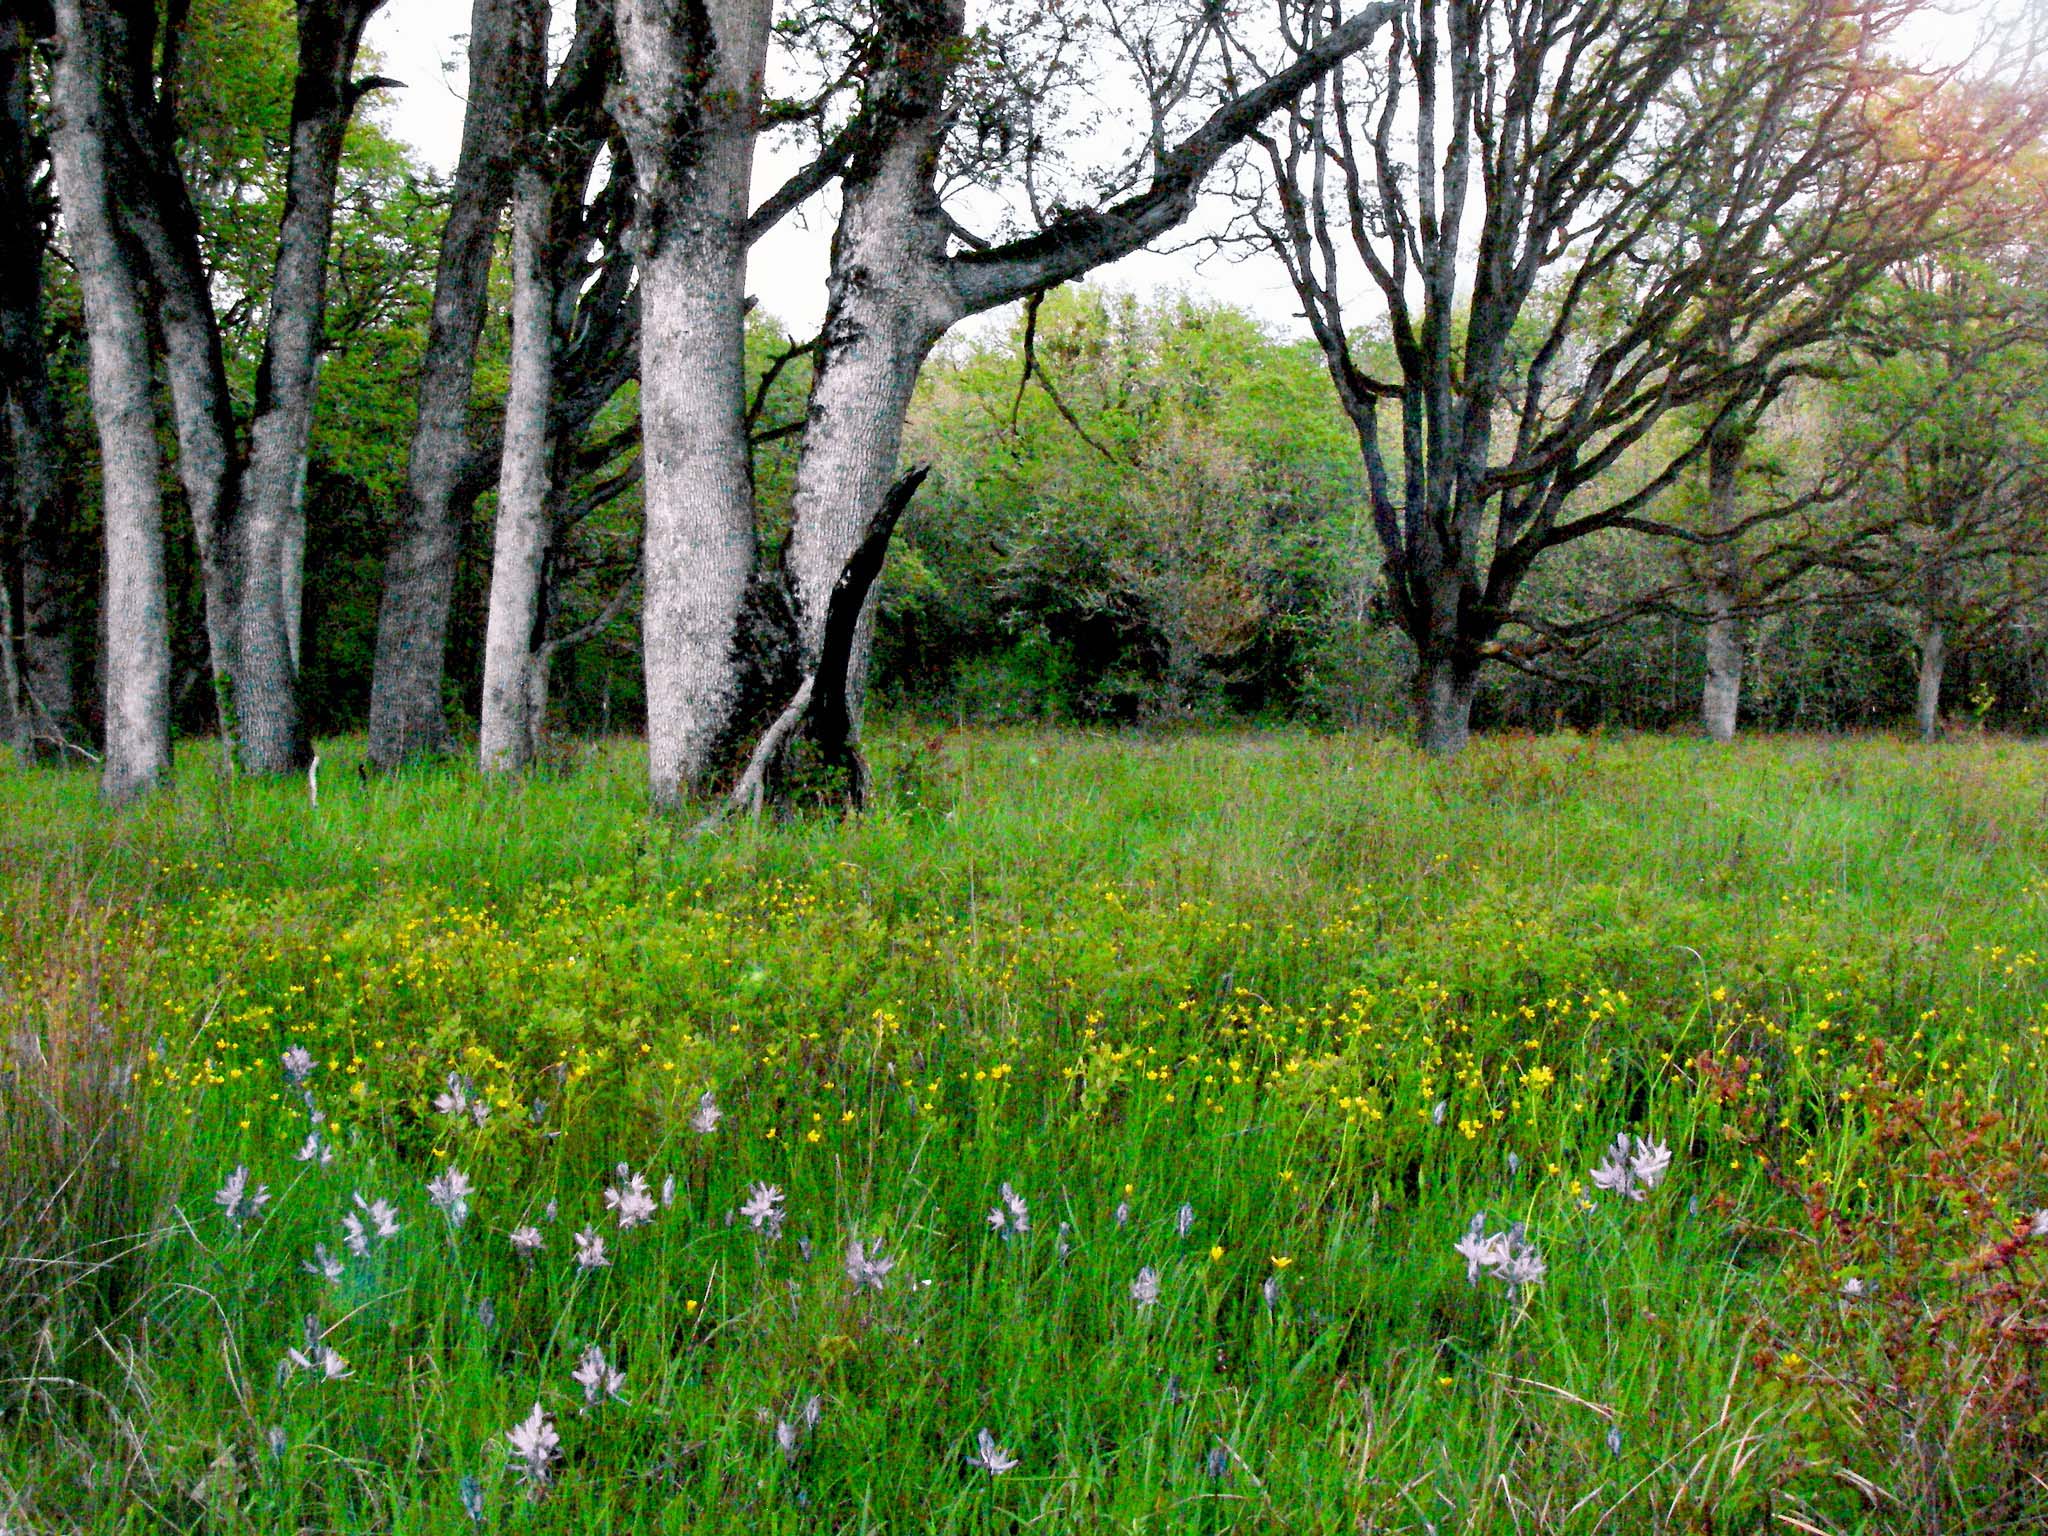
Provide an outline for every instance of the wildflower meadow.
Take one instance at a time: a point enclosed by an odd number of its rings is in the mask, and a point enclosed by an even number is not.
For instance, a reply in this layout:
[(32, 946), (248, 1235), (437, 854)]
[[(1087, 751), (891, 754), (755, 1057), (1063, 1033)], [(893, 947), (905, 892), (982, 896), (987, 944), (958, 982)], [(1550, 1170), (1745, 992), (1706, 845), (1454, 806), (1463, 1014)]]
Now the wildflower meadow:
[(1930, 1532), (2039, 1530), (2048, 1519), (2048, 758), (2016, 742), (1485, 740), (1447, 764), (1391, 743), (1284, 733), (1149, 738), (1036, 731), (885, 739), (867, 816), (697, 828), (645, 815), (637, 747), (607, 743), (518, 784), (447, 768), (362, 777), (349, 742), (325, 744), (319, 784), (227, 782), (195, 748), (173, 792), (109, 819), (86, 778), (0, 771), (0, 1532)]

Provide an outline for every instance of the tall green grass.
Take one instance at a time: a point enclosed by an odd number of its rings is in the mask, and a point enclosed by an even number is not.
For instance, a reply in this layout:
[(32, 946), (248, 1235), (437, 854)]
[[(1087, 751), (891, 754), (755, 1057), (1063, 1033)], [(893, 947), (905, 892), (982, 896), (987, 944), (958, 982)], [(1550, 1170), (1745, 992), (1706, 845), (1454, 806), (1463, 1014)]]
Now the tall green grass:
[[(325, 743), (319, 784), (225, 782), (191, 750), (170, 796), (108, 819), (85, 780), (0, 769), (9, 1092), (0, 1095), (5, 1298), (62, 1269), (0, 1331), (0, 1517), (36, 1530), (466, 1530), (465, 1477), (491, 1527), (524, 1530), (1926, 1530), (2010, 1528), (2048, 1509), (2025, 1470), (2047, 1425), (2032, 1374), (2047, 1252), (2015, 1237), (2048, 1194), (2039, 1067), (2048, 1007), (2048, 760), (2025, 743), (1488, 741), (1448, 766), (1381, 742), (1293, 735), (1171, 738), (978, 733), (881, 744), (884, 805), (856, 824), (737, 825), (708, 838), (644, 816), (634, 747), (591, 746), (547, 776), (497, 785), (455, 768), (367, 778), (352, 742)], [(1452, 1245), (1478, 1210), (1525, 1224), (1549, 1271), (1521, 1293), (1469, 1280)], [(1640, 1203), (1594, 1190), (1588, 1172), (1619, 1130), (1668, 1142), (1674, 1170)], [(394, 1203), (404, 1230), (330, 1283), (304, 1269), (318, 1242), (338, 1256), (354, 1192)], [(504, 1436), (540, 1402), (564, 1447), (544, 1497), (520, 1489)], [(622, 1160), (676, 1197), (651, 1224), (620, 1233), (601, 1201)], [(334, 1383), (277, 1373), (310, 1318), (353, 1373)], [(569, 1374), (592, 1343), (627, 1371), (624, 1399), (587, 1409)], [(728, 1219), (757, 1180), (782, 1188), (790, 1217), (779, 1242)], [(853, 1234), (898, 1260), (881, 1293), (855, 1293), (840, 1266)], [(454, 1163), (478, 1186), (459, 1230), (428, 1204), (425, 1181)], [(272, 1196), (239, 1230), (212, 1197), (239, 1164)], [(1032, 1231), (1003, 1241), (984, 1219), (1006, 1181), (1030, 1201)], [(435, 1112), (451, 1071), (492, 1104), (481, 1127)], [(999, 1478), (967, 1464), (983, 1427), (1019, 1461)], [(289, 1045), (316, 1053), (310, 1105), (278, 1068)], [(822, 1414), (791, 1455), (774, 1435), (815, 1394)], [(613, 1263), (577, 1269), (573, 1233), (603, 1231)], [(688, 1129), (706, 1087), (727, 1112), (711, 1136)], [(293, 1160), (309, 1128), (333, 1143), (330, 1167)], [(529, 1265), (506, 1234), (530, 1222), (546, 1245)], [(1130, 1294), (1148, 1264), (1162, 1282), (1154, 1308)]]

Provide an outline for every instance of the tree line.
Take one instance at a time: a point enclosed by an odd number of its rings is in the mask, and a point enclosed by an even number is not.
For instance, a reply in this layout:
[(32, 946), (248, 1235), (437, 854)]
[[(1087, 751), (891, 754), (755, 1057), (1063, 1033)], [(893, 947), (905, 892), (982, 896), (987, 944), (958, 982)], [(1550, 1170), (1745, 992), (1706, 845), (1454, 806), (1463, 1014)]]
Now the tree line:
[[(1826, 614), (1902, 614), (1921, 662), (1922, 726), (1935, 728), (1947, 658), (2006, 643), (2038, 614), (2044, 559), (2037, 430), (2041, 98), (2024, 37), (1980, 67), (1916, 64), (1898, 43), (1918, 0), (1292, 0), (1225, 8), (1201, 0), (963, 1), (473, 0), (461, 151), (442, 185), (378, 130), (363, 105), (396, 88), (362, 54), (376, 0), (8, 0), (0, 30), (0, 194), (20, 238), (4, 254), (7, 725), (25, 753), (95, 758), (113, 804), (165, 782), (175, 728), (216, 731), (236, 772), (301, 771), (316, 727), (360, 718), (377, 768), (454, 751), (459, 678), (475, 679), (476, 752), (487, 772), (528, 767), (561, 686), (645, 723), (654, 804), (812, 796), (858, 805), (869, 676), (907, 696), (1024, 679), (1022, 707), (1108, 716), (1298, 707), (1392, 634), (1420, 742), (1458, 751), (1487, 673), (1513, 679), (1502, 700), (1575, 699), (1646, 625), (1699, 631), (1706, 729), (1731, 735), (1757, 636)], [(1190, 223), (1203, 241), (1286, 274), (1309, 336), (1291, 343), (1214, 307), (1120, 305), (1059, 290)], [(749, 250), (792, 216), (831, 225), (825, 318), (815, 338), (783, 337), (749, 288)], [(1014, 327), (961, 340), (963, 321), (1021, 304)], [(771, 144), (792, 172), (764, 194), (755, 167)]]

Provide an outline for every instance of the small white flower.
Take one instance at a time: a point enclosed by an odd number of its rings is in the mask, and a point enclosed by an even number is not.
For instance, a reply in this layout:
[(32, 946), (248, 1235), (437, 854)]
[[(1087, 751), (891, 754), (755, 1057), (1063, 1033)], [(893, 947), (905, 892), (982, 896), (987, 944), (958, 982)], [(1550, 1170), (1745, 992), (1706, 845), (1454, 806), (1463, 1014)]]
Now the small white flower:
[(1595, 1186), (1625, 1198), (1640, 1201), (1662, 1181), (1673, 1159), (1669, 1146), (1620, 1133), (1605, 1151), (1601, 1163), (1591, 1171), (1590, 1178)]
[(514, 1229), (509, 1235), (510, 1242), (515, 1254), (523, 1260), (531, 1260), (544, 1248), (544, 1236), (536, 1226), (523, 1225)]
[(360, 1256), (368, 1255), (370, 1239), (387, 1240), (396, 1236), (400, 1229), (395, 1208), (382, 1199), (366, 1203), (360, 1192), (355, 1192), (352, 1201), (368, 1225), (353, 1216), (344, 1216), (344, 1226), (350, 1232), (350, 1251)]
[(594, 1344), (581, 1351), (577, 1368), (572, 1374), (572, 1380), (583, 1389), (586, 1405), (594, 1406), (607, 1399), (619, 1399), (625, 1380), (625, 1373), (607, 1362), (600, 1347)]
[(879, 1293), (883, 1289), (888, 1275), (895, 1266), (896, 1260), (884, 1257), (879, 1240), (866, 1245), (857, 1237), (849, 1239), (844, 1262), (845, 1271), (855, 1290), (871, 1289)]
[(325, 1343), (317, 1317), (307, 1316), (304, 1326), (305, 1342), (303, 1349), (288, 1349), (280, 1368), (280, 1376), (288, 1378), (298, 1371), (305, 1371), (327, 1381), (344, 1380), (353, 1374), (344, 1357)]
[(1013, 1469), (1020, 1463), (1007, 1449), (999, 1445), (986, 1427), (979, 1431), (977, 1439), (977, 1452), (968, 1456), (968, 1464), (976, 1469), (987, 1471), (992, 1477), (1000, 1475)]
[(469, 1214), (468, 1197), (474, 1190), (470, 1179), (458, 1168), (451, 1165), (443, 1174), (429, 1182), (427, 1187), (431, 1204), (445, 1214), (451, 1226), (459, 1228), (464, 1224)]
[(1160, 1293), (1160, 1281), (1156, 1268), (1147, 1264), (1138, 1273), (1129, 1288), (1132, 1300), (1139, 1310), (1148, 1309), (1157, 1303)]
[(590, 1270), (601, 1267), (609, 1267), (611, 1261), (606, 1253), (604, 1238), (592, 1227), (587, 1227), (574, 1235), (575, 1251), (575, 1262), (581, 1269)]
[(460, 1072), (450, 1071), (446, 1076), (446, 1090), (435, 1097), (433, 1104), (436, 1111), (449, 1118), (461, 1118), (468, 1114), (471, 1102), (470, 1095), (471, 1081)]
[(1015, 1236), (1028, 1233), (1030, 1229), (1028, 1203), (1006, 1180), (999, 1188), (999, 1204), (989, 1211), (987, 1219), (992, 1230), (1006, 1241)]
[(1539, 1251), (1527, 1241), (1523, 1224), (1518, 1222), (1504, 1232), (1487, 1235), (1483, 1211), (1474, 1216), (1464, 1236), (1454, 1247), (1467, 1261), (1469, 1281), (1476, 1285), (1481, 1269), (1507, 1286), (1511, 1295), (1519, 1288), (1540, 1283), (1547, 1273), (1547, 1266)]
[(333, 1152), (322, 1136), (316, 1131), (309, 1131), (295, 1155), (296, 1162), (311, 1163), (321, 1167), (330, 1166), (333, 1160)]
[(302, 1266), (306, 1272), (318, 1276), (329, 1283), (337, 1283), (343, 1277), (344, 1267), (340, 1260), (332, 1256), (324, 1243), (315, 1243), (312, 1259), (304, 1262)]
[(772, 1239), (780, 1236), (785, 1216), (783, 1193), (777, 1186), (763, 1182), (750, 1184), (749, 1198), (740, 1209), (740, 1214), (758, 1232), (763, 1232)]
[(553, 1464), (560, 1454), (560, 1438), (553, 1422), (546, 1414), (540, 1403), (536, 1401), (529, 1418), (505, 1433), (513, 1454), (513, 1470), (525, 1485), (530, 1495), (537, 1496), (551, 1478)]
[(246, 1167), (238, 1165), (228, 1177), (214, 1198), (223, 1209), (226, 1219), (239, 1230), (260, 1213), (271, 1197), (266, 1185), (257, 1184), (251, 1189), (251, 1177)]
[(633, 1172), (623, 1163), (618, 1168), (618, 1183), (604, 1190), (604, 1204), (615, 1212), (619, 1230), (624, 1231), (651, 1221), (658, 1208), (643, 1175)]
[(1506, 1259), (1505, 1233), (1490, 1236), (1485, 1235), (1485, 1214), (1482, 1210), (1474, 1215), (1463, 1238), (1454, 1245), (1455, 1249), (1467, 1262), (1468, 1282), (1476, 1286), (1482, 1269), (1489, 1269)]
[(1840, 1287), (1840, 1293), (1845, 1299), (1856, 1300), (1865, 1297), (1868, 1293), (1867, 1283), (1860, 1277), (1851, 1276), (1844, 1279)]
[(288, 1086), (299, 1087), (309, 1078), (316, 1066), (315, 1059), (309, 1049), (301, 1045), (295, 1045), (285, 1050), (280, 1059), (283, 1072)]
[(690, 1127), (695, 1134), (707, 1136), (715, 1132), (725, 1113), (718, 1105), (712, 1090), (706, 1089), (701, 1095), (690, 1121)]

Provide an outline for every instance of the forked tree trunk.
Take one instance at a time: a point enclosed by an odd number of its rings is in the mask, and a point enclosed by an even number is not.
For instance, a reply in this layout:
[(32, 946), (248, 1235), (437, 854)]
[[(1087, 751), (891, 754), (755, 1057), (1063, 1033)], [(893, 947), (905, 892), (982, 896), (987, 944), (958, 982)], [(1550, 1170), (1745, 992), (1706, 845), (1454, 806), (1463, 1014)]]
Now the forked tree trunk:
[[(1739, 549), (1731, 542), (1714, 546), (1705, 586), (1705, 674), (1701, 715), (1708, 738), (1719, 743), (1731, 742), (1736, 736), (1746, 651), (1746, 622), (1741, 606), (1744, 573)], [(1717, 534), (1733, 527), (1736, 514), (1736, 489), (1745, 444), (1731, 430), (1717, 429), (1710, 438), (1708, 460), (1708, 525)]]
[(105, 748), (100, 793), (110, 804), (124, 804), (167, 781), (170, 769), (169, 648), (163, 536), (148, 330), (137, 263), (121, 238), (112, 202), (115, 179), (109, 140), (117, 132), (107, 91), (121, 36), (107, 0), (56, 0), (57, 55), (52, 77), (52, 157), (86, 318), (89, 384), (100, 449), (106, 557)]
[(344, 139), (355, 104), (366, 87), (351, 79), (363, 28), (382, 0), (298, 0), (298, 51), (285, 201), (274, 268), (237, 546), (239, 585), (234, 679), (242, 765), (255, 773), (296, 772), (311, 759), (299, 697), (290, 560), (295, 542), (293, 532), (304, 456), (310, 442), (336, 189)]
[(638, 194), (641, 300), (641, 395), (645, 506), (643, 630), (651, 797), (656, 806), (673, 806), (703, 786), (723, 745), (738, 700), (737, 628), (756, 562), (756, 529), (743, 417), (746, 224), (772, 0), (717, 0), (678, 11), (663, 0), (621, 0), (616, 21), (625, 80), (614, 109), (631, 151)]
[(1917, 637), (1918, 661), (1915, 720), (1921, 740), (1931, 742), (1939, 740), (1944, 734), (1941, 712), (1941, 695), (1949, 652), (1945, 627), (1938, 619), (1927, 619), (1920, 626)]
[[(894, 93), (891, 134), (857, 153), (842, 180), (842, 208), (833, 243), (825, 316), (792, 496), (792, 525), (787, 557), (806, 673), (816, 667), (829, 604), (852, 555), (869, 531), (897, 475), (903, 427), (922, 365), (942, 335), (964, 315), (964, 307), (943, 274), (949, 232), (937, 206), (934, 172), (948, 121), (944, 105), (948, 71), (930, 65), (965, 25), (961, 0), (911, 0), (898, 20), (905, 55), (914, 61), (885, 83)], [(873, 618), (872, 587), (853, 637), (847, 689), (856, 736), (861, 722)]]
[(538, 655), (542, 642), (541, 586), (549, 543), (555, 445), (555, 373), (558, 350), (555, 188), (544, 164), (526, 164), (517, 172), (513, 206), (511, 349), (487, 629), (480, 725), (480, 763), (485, 772), (509, 772), (525, 767), (536, 751), (546, 687)]
[(449, 213), (441, 235), (435, 290), (419, 384), (417, 418), (410, 452), (408, 489), (387, 559), (380, 607), (369, 717), (369, 756), (381, 768), (450, 750), (451, 739), (442, 700), (447, 631), (462, 530), (474, 497), (469, 424), (476, 349), (487, 306), (489, 272), (498, 217), (509, 193), (512, 153), (520, 141), (514, 114), (515, 96), (535, 65), (530, 52), (545, 9), (537, 0), (473, 0), (470, 29), (470, 67), (461, 141)]

